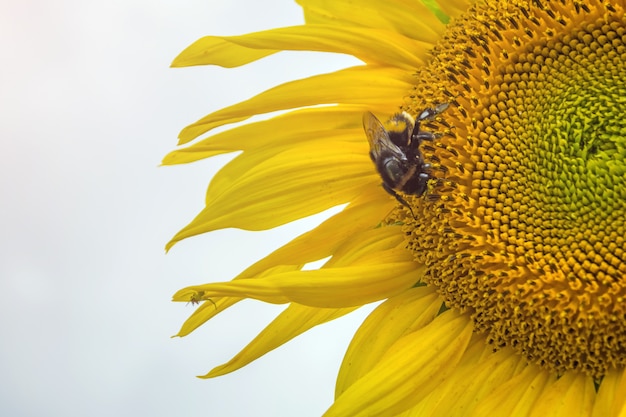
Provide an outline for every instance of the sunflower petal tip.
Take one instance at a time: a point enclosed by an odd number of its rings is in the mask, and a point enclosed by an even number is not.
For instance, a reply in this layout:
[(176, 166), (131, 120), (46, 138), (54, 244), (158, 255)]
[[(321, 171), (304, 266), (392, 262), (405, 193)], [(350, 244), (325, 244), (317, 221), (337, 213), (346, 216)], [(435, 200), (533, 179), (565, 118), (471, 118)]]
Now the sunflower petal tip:
[(176, 239), (172, 239), (166, 244), (164, 250), (165, 248), (165, 254), (169, 253), (169, 252), (173, 246), (177, 243), (178, 243), (178, 240)]

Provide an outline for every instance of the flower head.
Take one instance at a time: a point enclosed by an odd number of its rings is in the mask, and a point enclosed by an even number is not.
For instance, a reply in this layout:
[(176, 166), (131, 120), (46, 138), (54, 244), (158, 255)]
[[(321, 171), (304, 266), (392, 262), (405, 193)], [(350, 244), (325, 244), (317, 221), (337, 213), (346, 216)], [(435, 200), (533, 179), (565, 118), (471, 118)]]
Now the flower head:
[[(355, 336), (339, 372), (335, 400), (327, 416), (390, 415), (553, 415), (574, 412), (587, 416), (616, 416), (626, 413), (626, 123), (623, 116), (626, 69), (626, 19), (623, 2), (571, 0), (459, 1), (368, 3), (356, 9), (344, 1), (326, 2), (301, 0), (307, 24), (237, 37), (206, 37), (193, 44), (176, 59), (175, 65), (240, 65), (281, 50), (299, 49), (348, 53), (362, 60), (364, 65), (285, 84), (249, 100), (212, 114), (182, 130), (181, 144), (194, 139), (213, 128), (274, 110), (294, 110), (266, 121), (247, 124), (198, 141), (167, 156), (164, 163), (183, 163), (234, 150), (244, 151), (214, 177), (208, 191), (206, 208), (170, 242), (219, 228), (236, 227), (259, 231), (347, 202), (344, 210), (247, 269), (232, 281), (187, 287), (174, 296), (175, 301), (205, 301), (182, 328), (181, 337), (244, 297), (275, 303), (289, 303), (289, 307), (234, 359), (208, 373), (207, 378), (231, 372), (312, 327), (345, 314), (366, 303), (385, 300), (363, 324)], [(414, 119), (397, 116), (379, 127), (391, 152), (372, 149), (381, 145), (360, 127), (363, 112), (389, 116), (402, 110)], [(302, 271), (302, 264), (331, 256), (319, 270)]]

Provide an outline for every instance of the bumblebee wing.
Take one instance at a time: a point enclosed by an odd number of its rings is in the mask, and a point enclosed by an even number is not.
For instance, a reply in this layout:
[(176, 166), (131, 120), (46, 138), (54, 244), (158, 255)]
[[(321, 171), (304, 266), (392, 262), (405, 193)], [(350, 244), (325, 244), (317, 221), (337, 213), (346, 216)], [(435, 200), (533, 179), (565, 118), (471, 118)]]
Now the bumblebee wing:
[(383, 155), (388, 156), (393, 156), (400, 160), (407, 158), (398, 146), (394, 144), (390, 137), (388, 132), (380, 121), (370, 112), (366, 112), (363, 116), (363, 125), (370, 147), (370, 152), (373, 160), (376, 161)]

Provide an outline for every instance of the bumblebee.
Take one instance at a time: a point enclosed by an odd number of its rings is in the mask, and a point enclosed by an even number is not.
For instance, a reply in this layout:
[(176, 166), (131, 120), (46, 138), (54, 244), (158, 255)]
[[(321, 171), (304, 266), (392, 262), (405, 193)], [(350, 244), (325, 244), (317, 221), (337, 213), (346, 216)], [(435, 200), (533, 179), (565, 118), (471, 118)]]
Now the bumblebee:
[(429, 172), (431, 165), (425, 162), (419, 147), (424, 140), (431, 141), (435, 139), (434, 133), (419, 129), (421, 122), (432, 119), (447, 109), (450, 104), (444, 103), (426, 109), (415, 119), (406, 112), (395, 114), (388, 122), (389, 130), (370, 112), (366, 112), (363, 116), (363, 124), (370, 147), (370, 156), (376, 167), (382, 179), (382, 187), (399, 202), (403, 205), (412, 210), (408, 203), (398, 192), (410, 195), (421, 196), (427, 189), (428, 181), (432, 178)]

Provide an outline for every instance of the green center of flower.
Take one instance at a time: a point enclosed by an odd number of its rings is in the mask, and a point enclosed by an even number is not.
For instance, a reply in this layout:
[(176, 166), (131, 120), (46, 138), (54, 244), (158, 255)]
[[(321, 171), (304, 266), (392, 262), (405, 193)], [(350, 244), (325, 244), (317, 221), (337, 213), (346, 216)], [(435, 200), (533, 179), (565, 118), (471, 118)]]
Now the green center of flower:
[(423, 153), (433, 161), (431, 192), (423, 198), (413, 198), (415, 218), (403, 216), (410, 246), (418, 261), (430, 267), (424, 281), (437, 287), (448, 306), (471, 312), (477, 331), (485, 332), (494, 345), (512, 347), (532, 361), (558, 373), (574, 368), (599, 378), (611, 367), (626, 365), (626, 84), (626, 20), (622, 7), (574, 2), (487, 1), (476, 5), (452, 26), (443, 41), (435, 50), (433, 64), (419, 75), (421, 84), (416, 87), (414, 113), (434, 102), (451, 101), (451, 108), (431, 125), (445, 135)]

